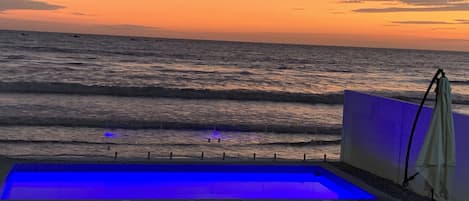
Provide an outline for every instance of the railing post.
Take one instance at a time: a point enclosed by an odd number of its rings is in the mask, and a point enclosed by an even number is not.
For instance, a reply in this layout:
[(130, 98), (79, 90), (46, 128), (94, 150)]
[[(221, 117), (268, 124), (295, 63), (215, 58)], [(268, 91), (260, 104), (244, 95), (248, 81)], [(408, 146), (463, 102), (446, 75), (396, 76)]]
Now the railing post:
[(256, 160), (256, 153), (253, 153), (253, 160)]
[(225, 152), (223, 152), (222, 160), (225, 160)]
[(151, 158), (151, 152), (148, 152), (147, 155), (147, 159), (150, 160)]
[(173, 156), (173, 152), (170, 152), (169, 159), (172, 160)]
[(114, 160), (117, 160), (118, 152), (115, 152), (114, 156)]
[(204, 152), (201, 152), (201, 160), (204, 160)]
[(303, 161), (306, 161), (306, 153), (304, 153), (303, 157)]
[(274, 161), (278, 160), (277, 159), (277, 155), (278, 154), (274, 153)]
[(323, 162), (327, 162), (327, 154), (324, 154)]

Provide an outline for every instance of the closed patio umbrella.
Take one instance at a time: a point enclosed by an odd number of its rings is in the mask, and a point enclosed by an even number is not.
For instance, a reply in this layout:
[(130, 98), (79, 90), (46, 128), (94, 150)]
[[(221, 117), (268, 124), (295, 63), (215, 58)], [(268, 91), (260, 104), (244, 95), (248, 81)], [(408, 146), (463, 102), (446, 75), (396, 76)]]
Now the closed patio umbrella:
[(439, 79), (439, 83), (437, 89), (437, 96), (432, 118), (425, 140), (416, 163), (416, 167), (419, 172), (433, 189), (437, 200), (448, 200), (448, 180), (456, 164), (455, 155), (455, 146), (454, 127), (451, 103), (451, 89), (450, 84), (447, 78), (444, 76)]

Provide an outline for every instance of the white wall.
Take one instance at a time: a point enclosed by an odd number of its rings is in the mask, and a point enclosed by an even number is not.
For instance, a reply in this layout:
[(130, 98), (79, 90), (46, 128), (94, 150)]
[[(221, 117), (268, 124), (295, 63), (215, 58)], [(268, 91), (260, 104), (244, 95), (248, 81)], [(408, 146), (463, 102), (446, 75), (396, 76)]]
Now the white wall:
[[(408, 141), (413, 121), (419, 105), (402, 101), (351, 91), (345, 91), (343, 121), (343, 138), (341, 150), (341, 161), (401, 184), (404, 176), (405, 161)], [(457, 164), (454, 177), (451, 182), (450, 196), (453, 200), (460, 201), (469, 201), (469, 116), (454, 113), (456, 141), (456, 156)], [(431, 117), (431, 108), (425, 107), (422, 111), (416, 130), (413, 143), (409, 166), (409, 176), (415, 172), (414, 164), (424, 140), (425, 136)], [(410, 188), (420, 194), (429, 195), (429, 190), (425, 186), (422, 177), (417, 176), (415, 180), (411, 181)]]

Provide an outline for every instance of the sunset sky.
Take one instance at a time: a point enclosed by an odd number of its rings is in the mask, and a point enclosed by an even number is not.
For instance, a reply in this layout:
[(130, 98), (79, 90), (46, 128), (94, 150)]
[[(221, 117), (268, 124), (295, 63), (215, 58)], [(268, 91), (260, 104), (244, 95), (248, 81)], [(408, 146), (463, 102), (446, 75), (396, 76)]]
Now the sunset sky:
[(288, 43), (352, 46), (455, 50), (469, 51), (469, 0), (268, 0), (99, 0), (0, 0), (0, 29), (29, 30), (45, 31), (147, 36), (201, 39)]

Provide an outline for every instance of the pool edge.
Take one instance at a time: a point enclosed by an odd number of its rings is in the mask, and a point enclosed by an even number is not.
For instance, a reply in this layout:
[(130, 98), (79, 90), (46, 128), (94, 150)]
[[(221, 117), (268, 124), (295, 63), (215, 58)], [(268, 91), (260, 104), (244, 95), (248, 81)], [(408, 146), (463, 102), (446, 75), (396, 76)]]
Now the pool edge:
[(0, 156), (0, 200), (2, 200), (6, 181), (14, 161), (6, 157)]
[(339, 177), (358, 187), (367, 192), (375, 196), (377, 201), (401, 201), (401, 200), (390, 195), (374, 187), (369, 185), (357, 177), (347, 173), (335, 167), (331, 164), (327, 163), (320, 163), (316, 164), (316, 165), (320, 166), (334, 174)]
[(0, 196), (3, 196), (3, 192), (5, 183), (13, 164), (18, 163), (88, 163), (111, 164), (189, 164), (222, 164), (231, 165), (235, 164), (240, 165), (283, 165), (290, 166), (288, 165), (297, 166), (318, 166), (334, 174), (344, 180), (367, 192), (375, 197), (379, 201), (395, 201), (399, 200), (367, 184), (360, 179), (354, 176), (344, 172), (335, 167), (331, 164), (327, 162), (315, 161), (222, 161), (218, 160), (210, 161), (212, 160), (199, 161), (173, 160), (137, 161), (85, 161), (63, 160), (42, 160), (20, 159), (13, 159), (0, 156)]

